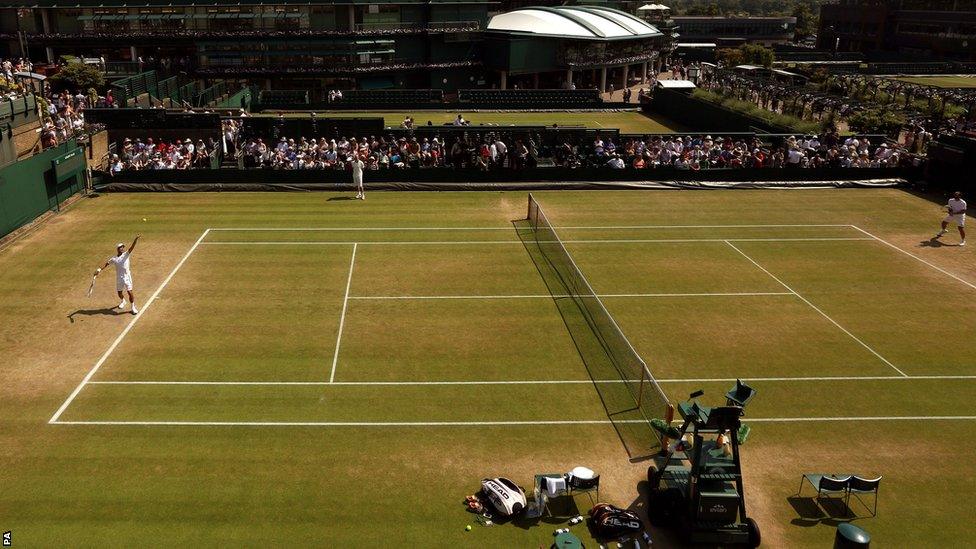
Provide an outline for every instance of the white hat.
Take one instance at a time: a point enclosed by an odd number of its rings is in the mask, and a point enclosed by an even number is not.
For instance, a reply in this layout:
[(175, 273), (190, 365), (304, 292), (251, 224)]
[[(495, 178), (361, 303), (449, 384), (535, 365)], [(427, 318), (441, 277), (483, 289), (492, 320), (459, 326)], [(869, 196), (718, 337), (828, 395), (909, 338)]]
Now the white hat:
[(125, 244), (121, 242), (119, 242), (118, 244), (117, 242), (116, 248), (119, 248), (124, 246)]

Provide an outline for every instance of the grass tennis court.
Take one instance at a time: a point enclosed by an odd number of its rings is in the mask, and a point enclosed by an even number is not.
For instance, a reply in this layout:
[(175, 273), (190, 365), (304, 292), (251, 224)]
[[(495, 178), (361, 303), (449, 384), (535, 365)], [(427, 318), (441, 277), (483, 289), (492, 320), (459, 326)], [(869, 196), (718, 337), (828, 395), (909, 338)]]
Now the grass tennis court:
[[(7, 394), (1, 403), (3, 454), (2, 526), (22, 545), (134, 545), (151, 540), (198, 545), (264, 540), (281, 545), (534, 547), (549, 544), (560, 521), (463, 530), (473, 520), (460, 503), (485, 476), (506, 475), (528, 487), (534, 474), (585, 465), (602, 474), (601, 498), (624, 507), (637, 502), (647, 463), (628, 460), (643, 438), (637, 423), (619, 434), (608, 418), (620, 381), (595, 374), (569, 300), (556, 296), (532, 246), (519, 238), (527, 193), (370, 193), (363, 203), (328, 193), (117, 194), (85, 199), (0, 252), (0, 318)], [(937, 204), (902, 190), (536, 192), (575, 261), (672, 400), (704, 387), (704, 402), (717, 402), (738, 376), (760, 391), (744, 419), (753, 431), (743, 450), (748, 509), (761, 526), (766, 547), (821, 547), (831, 544), (836, 521), (801, 518), (804, 502), (793, 498), (802, 472), (883, 474), (878, 517), (857, 520), (879, 546), (950, 546), (970, 535), (969, 509), (945, 496), (974, 486), (976, 368), (976, 255), (971, 248), (929, 245), (940, 215)], [(132, 259), (141, 315), (115, 314), (112, 278), (99, 279), (91, 302), (84, 297), (91, 270), (138, 231), (144, 235)], [(654, 531), (655, 546), (670, 546), (668, 535)]]
[(909, 77), (897, 77), (896, 79), (902, 81), (916, 84), (946, 88), (971, 88), (976, 87), (976, 78), (969, 76), (913, 76)]
[[(458, 113), (471, 123), (473, 132), (481, 126), (537, 125), (542, 126), (581, 126), (589, 128), (609, 128), (619, 129), (621, 133), (670, 133), (687, 130), (683, 126), (671, 120), (659, 116), (638, 111), (564, 111), (560, 112), (498, 111), (468, 112), (464, 111), (416, 111), (332, 111), (319, 113), (319, 115), (337, 118), (367, 117), (380, 116), (385, 119), (385, 126), (398, 128), (406, 116), (413, 116), (416, 125), (425, 125), (429, 120), (435, 125), (443, 125), (454, 121)], [(307, 113), (300, 114), (286, 113), (286, 116), (295, 116), (308, 117)]]

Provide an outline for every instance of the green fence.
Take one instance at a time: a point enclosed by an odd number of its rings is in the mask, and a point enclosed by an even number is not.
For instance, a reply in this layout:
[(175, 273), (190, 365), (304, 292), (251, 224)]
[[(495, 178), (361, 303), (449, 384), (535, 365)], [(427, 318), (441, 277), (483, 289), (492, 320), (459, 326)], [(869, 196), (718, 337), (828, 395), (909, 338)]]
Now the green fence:
[(231, 95), (227, 96), (224, 100), (218, 102), (213, 106), (217, 108), (223, 108), (244, 109), (250, 112), (251, 105), (257, 96), (257, 87), (244, 87)]
[(206, 107), (215, 105), (218, 101), (222, 100), (227, 93), (227, 87), (224, 81), (218, 81), (212, 86), (201, 91), (193, 105), (199, 107)]
[(136, 100), (142, 94), (148, 94), (152, 95), (156, 90), (157, 84), (157, 76), (155, 71), (147, 71), (115, 81), (110, 85), (118, 105), (127, 106), (130, 100)]
[(79, 147), (73, 138), (65, 143), (0, 169), (0, 237), (4, 236), (35, 219), (46, 212), (59, 210), (64, 201), (84, 188), (84, 175), (86, 164), (84, 149)]
[[(211, 107), (216, 106), (225, 100), (230, 90), (225, 82), (219, 81), (206, 89), (202, 89), (202, 84), (198, 81), (185, 82), (186, 78), (175, 76), (159, 80), (156, 71), (148, 71), (133, 76), (121, 79), (112, 83), (111, 88), (117, 102), (120, 106), (134, 106), (140, 95), (146, 94), (155, 100), (160, 101), (170, 99), (175, 107), (183, 106), (198, 107)], [(240, 105), (240, 97), (236, 104)]]

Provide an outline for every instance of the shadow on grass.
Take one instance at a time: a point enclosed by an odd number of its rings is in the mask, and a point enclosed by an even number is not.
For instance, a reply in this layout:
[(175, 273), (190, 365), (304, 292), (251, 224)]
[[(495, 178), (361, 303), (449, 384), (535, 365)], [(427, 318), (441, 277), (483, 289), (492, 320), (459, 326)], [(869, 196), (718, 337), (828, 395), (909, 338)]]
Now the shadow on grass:
[(351, 196), (335, 196), (327, 199), (327, 201), (348, 201), (357, 200), (355, 197)]
[(842, 498), (837, 497), (795, 496), (791, 496), (786, 499), (799, 516), (792, 520), (790, 524), (803, 527), (809, 527), (821, 524), (836, 526), (845, 522), (850, 522), (859, 518)]
[(99, 309), (83, 309), (77, 310), (67, 315), (70, 323), (74, 323), (74, 317), (78, 315), (85, 316), (107, 315), (112, 316), (116, 316), (122, 314), (128, 314), (128, 311), (124, 311), (116, 308), (101, 308)]
[(930, 247), (934, 248), (947, 247), (957, 247), (961, 245), (958, 243), (947, 243), (939, 239), (935, 238), (931, 238), (926, 240), (921, 241), (919, 245), (921, 247)]
[(656, 431), (652, 429), (644, 412), (639, 408), (630, 384), (623, 382), (624, 377), (614, 362), (597, 334), (578, 300), (566, 296), (573, 293), (567, 286), (549, 257), (541, 249), (527, 220), (515, 220), (513, 225), (548, 289), (584, 363), (605, 410), (632, 462), (649, 459), (661, 449)]

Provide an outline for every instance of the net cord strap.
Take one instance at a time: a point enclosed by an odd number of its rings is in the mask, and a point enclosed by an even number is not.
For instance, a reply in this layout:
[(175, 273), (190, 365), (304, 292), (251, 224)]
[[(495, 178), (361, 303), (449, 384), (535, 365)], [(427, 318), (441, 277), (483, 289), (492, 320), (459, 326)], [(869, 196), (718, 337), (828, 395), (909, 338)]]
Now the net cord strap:
[[(627, 382), (627, 373), (622, 371), (614, 349), (610, 347), (605, 334), (601, 333), (597, 323), (587, 306), (579, 301), (591, 298), (597, 306), (597, 311), (609, 324), (614, 336), (625, 344), (625, 351), (640, 368), (640, 385), (637, 393), (633, 395), (639, 408), (643, 409), (644, 387), (645, 381), (652, 386), (665, 407), (670, 407), (670, 401), (640, 356), (620, 328), (573, 259), (539, 204), (530, 192), (529, 197), (528, 216), (537, 246), (550, 263), (570, 295), (576, 299), (583, 314), (589, 318), (594, 331), (611, 361)], [(572, 283), (556, 265), (552, 257), (546, 253), (544, 243), (554, 245), (564, 261), (573, 270), (569, 274), (581, 285), (585, 295)], [(539, 236), (542, 230), (551, 234), (553, 239), (547, 241), (540, 241)], [(666, 409), (660, 411), (666, 413)]]

